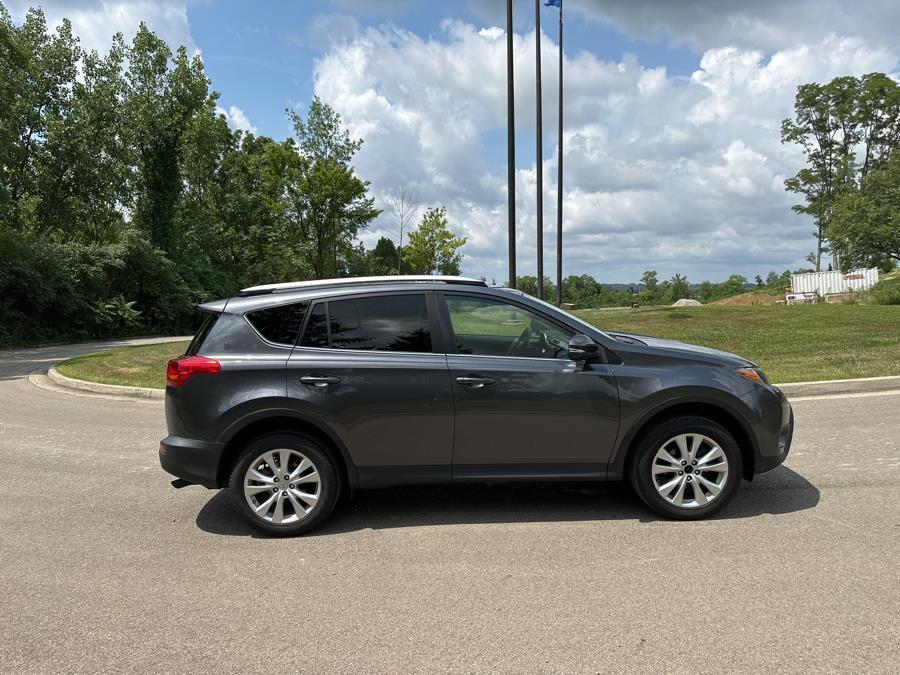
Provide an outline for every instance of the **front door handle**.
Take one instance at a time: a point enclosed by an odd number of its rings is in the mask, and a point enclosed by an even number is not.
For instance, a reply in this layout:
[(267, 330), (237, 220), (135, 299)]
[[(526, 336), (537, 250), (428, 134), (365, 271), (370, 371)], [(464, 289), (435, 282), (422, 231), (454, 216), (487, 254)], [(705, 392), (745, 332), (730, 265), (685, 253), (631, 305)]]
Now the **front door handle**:
[(482, 376), (468, 375), (470, 376), (462, 376), (456, 377), (456, 382), (471, 388), (481, 388), (485, 386), (494, 384), (496, 380), (494, 378)]
[(340, 382), (340, 378), (335, 376), (306, 375), (299, 378), (302, 384), (312, 385), (318, 387), (325, 387), (331, 384), (335, 384)]

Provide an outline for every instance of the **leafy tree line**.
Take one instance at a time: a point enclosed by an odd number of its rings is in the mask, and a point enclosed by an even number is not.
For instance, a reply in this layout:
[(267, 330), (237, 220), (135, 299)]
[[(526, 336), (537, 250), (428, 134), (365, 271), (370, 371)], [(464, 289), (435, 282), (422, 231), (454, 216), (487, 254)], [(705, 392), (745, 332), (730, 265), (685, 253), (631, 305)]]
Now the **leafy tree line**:
[[(781, 273), (770, 271), (765, 279), (758, 274), (753, 285), (742, 275), (731, 275), (726, 281), (719, 283), (704, 281), (698, 284), (691, 284), (685, 275), (677, 274), (667, 280), (660, 281), (655, 270), (644, 271), (639, 284), (602, 284), (588, 274), (570, 276), (563, 279), (563, 302), (575, 304), (580, 307), (604, 307), (629, 306), (635, 302), (642, 305), (669, 305), (680, 299), (696, 299), (702, 303), (707, 303), (744, 293), (755, 288), (762, 288), (779, 293), (790, 284), (792, 271), (786, 270)], [(517, 289), (537, 297), (537, 280), (535, 276), (517, 276)], [(544, 278), (545, 297), (555, 297), (557, 285), (548, 277)], [(810, 270), (798, 270), (795, 272), (804, 272)]]
[[(199, 57), (190, 58), (184, 46), (175, 51), (142, 24), (130, 45), (117, 33), (107, 54), (83, 51), (67, 20), (50, 34), (42, 11), (32, 8), (20, 26), (13, 23), (7, 9), (0, 3), (0, 344), (121, 335), (136, 332), (180, 332), (192, 329), (195, 302), (230, 295), (243, 286), (279, 280), (332, 277), (375, 271), (398, 251), (388, 239), (369, 251), (356, 241), (361, 231), (379, 214), (366, 182), (357, 177), (351, 164), (363, 140), (352, 138), (331, 106), (314, 97), (305, 117), (289, 110), (293, 137), (281, 140), (231, 130), (216, 108), (217, 98)], [(450, 234), (445, 209), (430, 209), (404, 248), (406, 270), (426, 272), (458, 272), (462, 240)]]
[(800, 145), (806, 157), (805, 166), (785, 182), (786, 189), (801, 196), (804, 202), (793, 207), (796, 212), (812, 216), (815, 224), (816, 249), (808, 258), (818, 272), (822, 270), (822, 255), (831, 252), (836, 269), (846, 270), (860, 266), (878, 266), (890, 270), (900, 258), (900, 145), (900, 85), (884, 73), (871, 73), (858, 78), (849, 76), (836, 78), (825, 84), (804, 84), (797, 89), (793, 118), (783, 120), (781, 131), (782, 142)]

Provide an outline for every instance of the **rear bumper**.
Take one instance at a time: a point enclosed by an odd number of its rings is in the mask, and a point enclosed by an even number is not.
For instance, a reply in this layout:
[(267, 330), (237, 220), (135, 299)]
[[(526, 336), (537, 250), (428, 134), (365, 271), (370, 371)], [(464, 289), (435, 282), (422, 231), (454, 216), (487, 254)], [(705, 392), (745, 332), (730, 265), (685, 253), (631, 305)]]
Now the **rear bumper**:
[(167, 472), (190, 483), (201, 485), (208, 488), (218, 488), (218, 469), (221, 457), (224, 450), (224, 444), (184, 438), (176, 436), (168, 436), (160, 442), (159, 451), (159, 458), (162, 468)]

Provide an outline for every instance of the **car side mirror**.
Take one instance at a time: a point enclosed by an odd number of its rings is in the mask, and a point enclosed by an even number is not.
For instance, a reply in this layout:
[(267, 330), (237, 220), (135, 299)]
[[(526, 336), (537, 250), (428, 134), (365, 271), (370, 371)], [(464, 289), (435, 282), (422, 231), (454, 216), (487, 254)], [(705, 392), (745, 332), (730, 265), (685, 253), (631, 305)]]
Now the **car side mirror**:
[(600, 347), (588, 336), (581, 334), (577, 334), (570, 339), (568, 345), (569, 358), (573, 361), (586, 363), (598, 360), (600, 356), (599, 351)]

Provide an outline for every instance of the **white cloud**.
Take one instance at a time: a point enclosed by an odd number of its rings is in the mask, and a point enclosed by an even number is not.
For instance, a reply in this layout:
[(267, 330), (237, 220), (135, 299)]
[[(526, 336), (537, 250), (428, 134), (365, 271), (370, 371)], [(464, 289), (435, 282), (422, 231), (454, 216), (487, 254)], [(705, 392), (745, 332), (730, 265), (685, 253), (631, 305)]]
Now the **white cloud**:
[(248, 133), (257, 134), (257, 127), (253, 126), (243, 110), (237, 106), (231, 105), (227, 110), (218, 106), (216, 108), (216, 113), (224, 116), (230, 127), (234, 130), (239, 130)]
[[(185, 45), (190, 55), (199, 54), (199, 49), (192, 38), (187, 12), (187, 2), (175, 0), (166, 1), (144, 0), (105, 0), (100, 2), (85, 0), (47, 0), (39, 3), (47, 18), (48, 27), (55, 28), (67, 17), (71, 21), (74, 34), (80, 38), (81, 46), (87, 50), (96, 50), (102, 53), (108, 50), (114, 33), (122, 32), (127, 42), (131, 40), (142, 21), (167, 42), (173, 51), (180, 45)], [(37, 3), (20, 0), (13, 0), (10, 9), (14, 19), (21, 22), (29, 6)]]
[[(896, 69), (897, 54), (858, 39), (827, 36), (766, 55), (760, 50), (727, 47), (707, 49), (691, 78), (672, 77), (662, 68), (644, 68), (634, 56), (607, 62), (585, 51), (566, 57), (566, 175), (565, 218), (566, 274), (587, 272), (607, 281), (635, 280), (644, 269), (657, 268), (664, 277), (680, 271), (694, 280), (722, 278), (737, 271), (748, 276), (798, 266), (813, 245), (808, 221), (789, 210), (795, 198), (784, 191), (783, 180), (798, 169), (802, 158), (794, 148), (780, 145), (780, 121), (790, 114), (797, 85), (845, 74)], [(505, 87), (505, 34), (500, 30), (447, 21), (440, 35), (424, 38), (392, 26), (365, 30), (350, 42), (335, 46), (316, 63), (315, 91), (338, 110), (353, 133), (366, 139), (355, 163), (378, 197), (404, 183), (414, 183), (425, 203), (447, 205), (452, 227), (468, 236), (463, 271), (504, 279), (506, 266)], [(545, 141), (545, 271), (552, 269), (555, 216), (556, 63), (552, 58), (543, 71)], [(518, 159), (534, 156), (534, 34), (515, 37)], [(535, 171), (533, 166), (517, 171), (518, 266), (521, 273), (534, 273)], [(384, 215), (369, 238), (394, 230)], [(555, 54), (555, 45), (544, 35), (544, 53)]]

